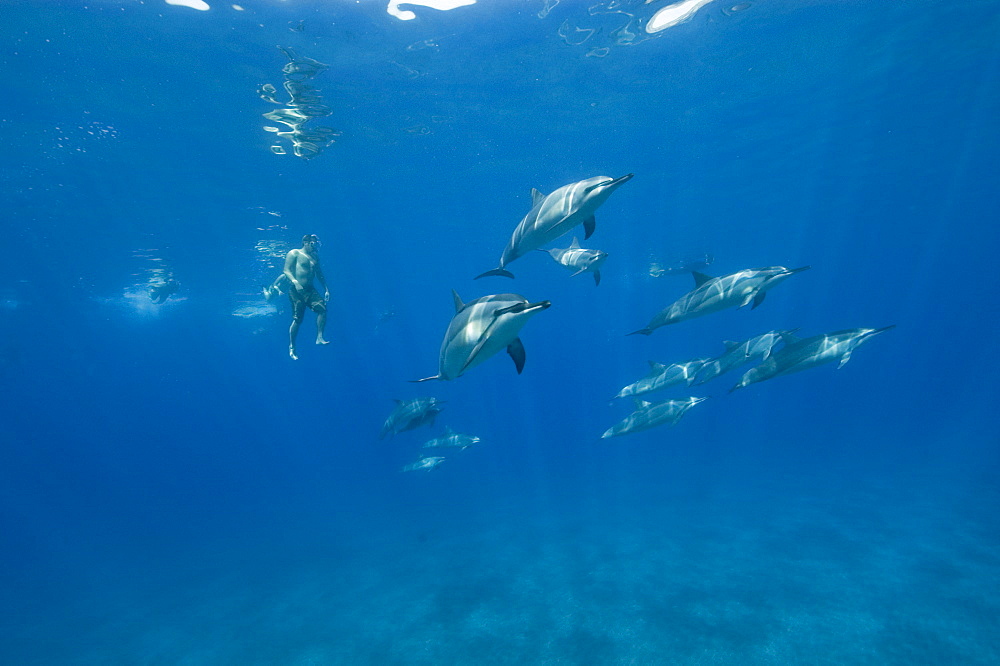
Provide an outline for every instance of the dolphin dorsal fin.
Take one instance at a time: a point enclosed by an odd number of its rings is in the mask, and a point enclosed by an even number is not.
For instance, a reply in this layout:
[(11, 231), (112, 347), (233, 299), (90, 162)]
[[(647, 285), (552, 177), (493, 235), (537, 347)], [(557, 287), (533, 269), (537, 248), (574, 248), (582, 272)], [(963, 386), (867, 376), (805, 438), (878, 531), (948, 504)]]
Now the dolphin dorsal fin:
[(692, 271), (692, 275), (694, 279), (696, 287), (700, 287), (706, 282), (712, 279), (712, 277), (697, 271)]
[(532, 188), (531, 192), (532, 200), (532, 204), (533, 206), (537, 205), (544, 199), (546, 195), (542, 194), (538, 189)]
[(454, 433), (454, 432), (450, 425), (446, 425), (448, 426), (445, 426), (445, 434), (446, 436), (455, 434)]
[(460, 311), (465, 306), (461, 299), (457, 292), (453, 288), (452, 292), (456, 313)]
[(649, 359), (648, 363), (651, 369), (655, 371), (659, 371), (663, 370), (666, 366), (664, 364), (650, 360)]
[(635, 405), (636, 409), (642, 409), (647, 407), (653, 403), (636, 398), (634, 398), (633, 401)]
[[(791, 331), (787, 331), (785, 332), (781, 332), (780, 335), (782, 342), (786, 345), (790, 345), (800, 341), (802, 339)], [(792, 330), (798, 330), (797, 328)]]
[(723, 342), (724, 346), (726, 347), (727, 351), (731, 351), (741, 346), (742, 343), (727, 340)]
[(570, 245), (570, 249), (579, 249), (580, 245), (577, 237), (574, 236)]

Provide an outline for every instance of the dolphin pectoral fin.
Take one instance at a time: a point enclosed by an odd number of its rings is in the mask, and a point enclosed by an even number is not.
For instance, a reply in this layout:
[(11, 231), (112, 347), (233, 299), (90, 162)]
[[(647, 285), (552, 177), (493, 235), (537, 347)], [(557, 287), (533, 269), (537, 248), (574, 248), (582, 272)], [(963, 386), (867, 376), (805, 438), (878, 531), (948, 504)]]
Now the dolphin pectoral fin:
[(474, 279), (479, 279), (483, 277), (492, 276), (500, 276), (507, 277), (513, 279), (515, 276), (511, 272), (507, 271), (502, 268), (498, 268), (483, 273), (475, 277)]
[(741, 302), (737, 308), (742, 308), (749, 304), (753, 301), (755, 297), (758, 292), (752, 291), (746, 295)]
[(757, 307), (763, 302), (766, 295), (765, 291), (762, 290), (757, 292), (753, 299), (753, 304), (751, 309), (755, 309)]
[(409, 380), (410, 383), (419, 383), (428, 381), (441, 379), (440, 375), (433, 376), (427, 377), (421, 379), (415, 380)]
[(516, 367), (517, 373), (521, 375), (526, 359), (526, 354), (522, 343), (519, 338), (515, 338), (515, 340), (508, 345), (507, 350), (508, 353), (514, 362)]
[(582, 273), (586, 272), (586, 268), (581, 268), (572, 274), (571, 277), (574, 277)]
[(594, 276), (595, 284), (595, 286), (599, 286), (601, 279), (601, 275), (599, 270), (593, 272)]
[(853, 351), (848, 351), (842, 356), (837, 368), (838, 369), (842, 368), (845, 364), (849, 362)]
[(583, 221), (583, 225), (585, 233), (585, 240), (590, 238), (590, 237), (594, 232), (596, 228), (596, 220), (594, 216), (590, 216), (590, 217)]

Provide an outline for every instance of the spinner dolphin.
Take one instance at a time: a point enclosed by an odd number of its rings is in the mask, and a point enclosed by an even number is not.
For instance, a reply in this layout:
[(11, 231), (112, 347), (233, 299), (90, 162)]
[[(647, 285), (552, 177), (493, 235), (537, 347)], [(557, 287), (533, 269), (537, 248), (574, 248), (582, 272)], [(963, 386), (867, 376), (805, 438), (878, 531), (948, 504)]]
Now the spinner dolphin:
[(378, 439), (383, 439), (388, 435), (393, 435), (425, 425), (433, 425), (436, 415), (442, 411), (442, 401), (432, 397), (426, 398), (417, 398), (405, 401), (395, 399), (396, 407), (384, 423)]
[(574, 237), (569, 247), (564, 249), (538, 250), (548, 253), (557, 263), (574, 271), (573, 276), (586, 272), (593, 273), (596, 286), (600, 284), (601, 277), (600, 270), (609, 254), (600, 250), (581, 248), (578, 239)]
[(456, 313), (450, 323), (441, 346), (439, 356), (439, 370), (437, 375), (413, 381), (418, 382), (433, 380), (452, 380), (505, 348), (514, 361), (518, 374), (524, 369), (525, 351), (518, 334), (526, 322), (536, 314), (550, 307), (550, 301), (531, 303), (522, 296), (515, 294), (502, 294), (485, 296), (466, 303), (453, 291)]
[(654, 403), (635, 399), (636, 409), (625, 419), (602, 434), (602, 439), (628, 434), (645, 430), (667, 423), (672, 425), (677, 423), (691, 407), (707, 399), (703, 397), (690, 397), (680, 400), (670, 400)]
[(782, 336), (786, 346), (771, 354), (767, 360), (746, 372), (730, 392), (758, 382), (812, 368), (839, 359), (838, 368), (842, 367), (849, 361), (854, 350), (875, 336), (895, 326), (891, 325), (880, 329), (862, 328), (848, 329), (801, 339), (791, 335)]
[(724, 276), (713, 278), (697, 272), (693, 273), (696, 285), (694, 289), (654, 316), (646, 327), (628, 335), (638, 334), (649, 335), (657, 328), (716, 312), (731, 307), (741, 307), (753, 303), (752, 308), (756, 308), (763, 301), (767, 291), (794, 274), (808, 269), (809, 266), (793, 269), (778, 266), (758, 269), (748, 269)]
[(583, 224), (586, 240), (594, 232), (596, 223), (594, 213), (617, 188), (632, 178), (634, 174), (628, 174), (619, 178), (600, 176), (586, 179), (563, 186), (546, 196), (533, 188), (532, 193), (533, 206), (515, 229), (501, 257), (498, 267), (479, 275), (476, 279), (487, 276), (515, 277), (504, 268), (514, 260), (554, 240), (578, 225)]

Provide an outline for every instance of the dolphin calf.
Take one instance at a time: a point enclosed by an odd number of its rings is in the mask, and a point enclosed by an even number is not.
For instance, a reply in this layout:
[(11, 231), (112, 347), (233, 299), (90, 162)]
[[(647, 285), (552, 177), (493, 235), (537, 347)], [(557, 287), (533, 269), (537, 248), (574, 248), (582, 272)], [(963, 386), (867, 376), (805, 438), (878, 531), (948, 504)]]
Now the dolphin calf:
[(383, 439), (388, 435), (393, 435), (425, 425), (432, 425), (437, 414), (441, 412), (443, 401), (432, 397), (428, 398), (418, 398), (406, 401), (395, 400), (396, 406), (383, 425), (378, 439)]
[(443, 436), (429, 440), (423, 446), (423, 448), (459, 448), (464, 450), (470, 446), (477, 444), (481, 441), (479, 437), (461, 433), (454, 432), (450, 427), (446, 427), (446, 431)]
[(773, 330), (740, 343), (731, 341), (724, 341), (727, 351), (720, 356), (704, 364), (698, 371), (691, 385), (701, 385), (746, 363), (759, 359), (766, 360), (771, 354), (775, 346), (782, 341), (782, 336), (793, 334), (796, 329), (791, 330)]
[(784, 335), (785, 346), (772, 354), (767, 360), (746, 372), (730, 392), (754, 383), (812, 368), (839, 359), (838, 369), (847, 363), (855, 349), (875, 336), (896, 326), (891, 325), (880, 329), (862, 328), (848, 329), (801, 339), (793, 335)]
[(531, 304), (522, 296), (515, 294), (502, 294), (485, 296), (465, 304), (453, 289), (456, 312), (450, 323), (441, 346), (439, 356), (439, 370), (437, 375), (411, 381), (420, 382), (431, 380), (453, 380), (465, 372), (505, 348), (513, 360), (519, 374), (523, 369), (525, 358), (525, 350), (518, 336), (521, 328), (533, 316), (551, 306), (549, 300)]
[(743, 270), (724, 276), (713, 278), (698, 272), (693, 272), (696, 287), (669, 306), (655, 315), (646, 327), (633, 332), (628, 335), (642, 334), (649, 335), (657, 328), (676, 323), (732, 307), (741, 307), (753, 303), (752, 309), (760, 305), (763, 301), (767, 291), (794, 274), (808, 269), (809, 266), (792, 269), (778, 266)]
[(712, 359), (702, 358), (680, 363), (666, 365), (652, 361), (648, 361), (651, 369), (647, 375), (634, 383), (621, 389), (615, 398), (620, 398), (640, 395), (672, 386), (679, 385), (691, 385), (702, 366)]
[(538, 250), (547, 253), (558, 263), (574, 271), (573, 276), (586, 272), (590, 272), (594, 275), (595, 284), (599, 285), (601, 280), (600, 269), (607, 257), (608, 253), (598, 250), (581, 248), (577, 238), (574, 237), (569, 247), (565, 249)]
[(504, 268), (514, 260), (554, 240), (579, 224), (583, 224), (586, 240), (594, 232), (596, 223), (594, 213), (617, 188), (632, 178), (634, 174), (628, 174), (619, 178), (601, 176), (590, 178), (563, 186), (548, 195), (543, 195), (537, 189), (532, 190), (533, 206), (514, 231), (501, 257), (498, 268), (479, 274), (475, 279), (490, 276), (515, 277)]
[(424, 457), (413, 463), (406, 465), (401, 470), (405, 472), (414, 471), (429, 471), (435, 468), (439, 465), (444, 462), (445, 458), (438, 456), (432, 456), (428, 457)]
[(707, 399), (703, 397), (690, 397), (680, 400), (668, 400), (655, 403), (635, 399), (636, 410), (618, 424), (609, 429), (602, 434), (602, 439), (643, 431), (665, 423), (676, 424), (691, 407)]

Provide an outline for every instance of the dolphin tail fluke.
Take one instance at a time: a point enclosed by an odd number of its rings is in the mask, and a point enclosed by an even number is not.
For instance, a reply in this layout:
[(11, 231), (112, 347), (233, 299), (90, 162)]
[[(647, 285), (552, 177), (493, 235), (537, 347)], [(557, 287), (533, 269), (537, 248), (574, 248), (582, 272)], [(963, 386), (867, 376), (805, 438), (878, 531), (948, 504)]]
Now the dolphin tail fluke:
[(416, 380), (409, 380), (410, 383), (419, 383), (428, 381), (441, 379), (440, 375), (431, 376), (423, 378)]
[(515, 276), (510, 272), (502, 268), (498, 268), (485, 272), (475, 277), (474, 279), (478, 279), (489, 276), (501, 276), (509, 278), (514, 279)]
[(648, 336), (654, 331), (650, 328), (643, 328), (628, 334), (628, 336), (633, 335), (640, 334)]

